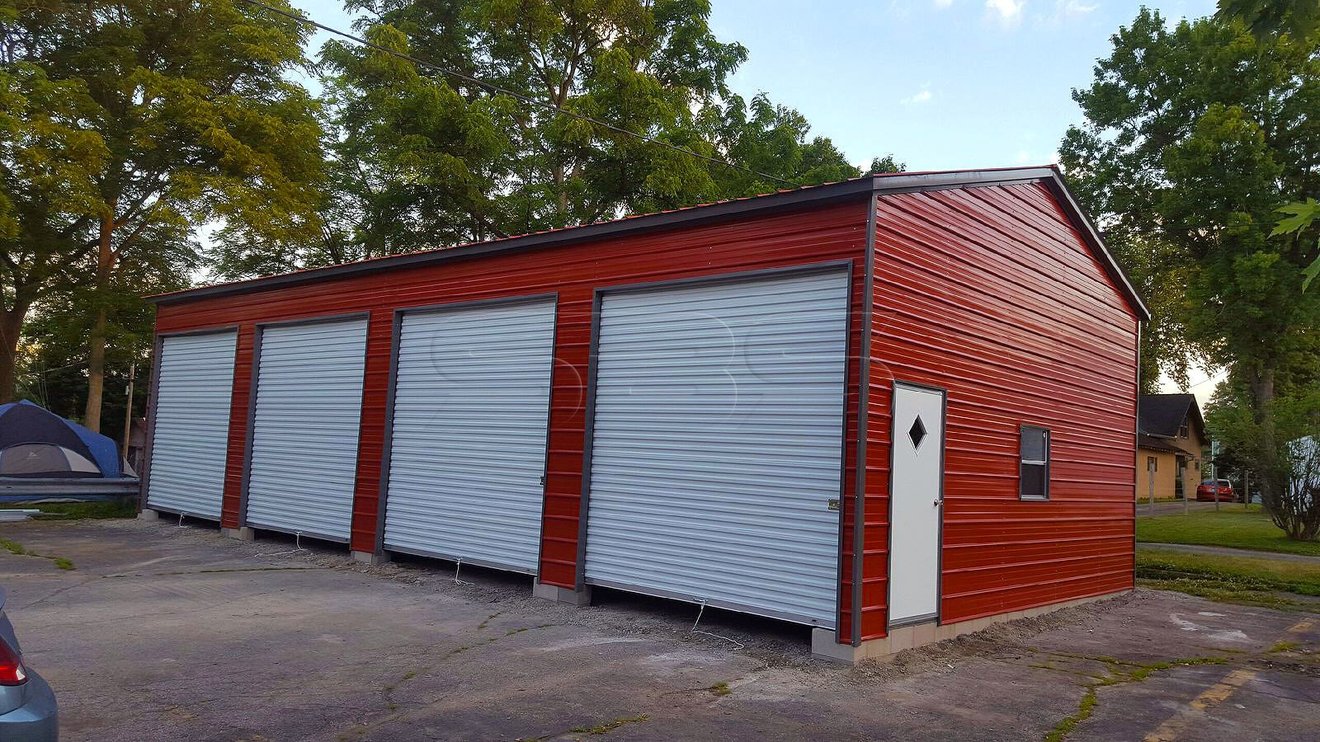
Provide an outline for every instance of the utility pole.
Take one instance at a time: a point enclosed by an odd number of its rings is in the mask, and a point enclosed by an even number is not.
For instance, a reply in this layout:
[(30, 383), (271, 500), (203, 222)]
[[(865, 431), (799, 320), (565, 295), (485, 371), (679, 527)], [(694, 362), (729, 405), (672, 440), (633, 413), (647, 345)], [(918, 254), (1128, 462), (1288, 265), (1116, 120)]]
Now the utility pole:
[(1148, 457), (1148, 484), (1149, 498), (1150, 514), (1155, 516), (1155, 474), (1157, 463), (1155, 457)]
[(1217, 441), (1211, 440), (1211, 477), (1214, 495), (1213, 498), (1216, 512), (1220, 511), (1219, 496), (1219, 488), (1216, 463), (1218, 446)]
[(1183, 483), (1183, 515), (1187, 515), (1191, 511), (1191, 507), (1187, 501), (1192, 499), (1188, 492), (1196, 491), (1195, 487), (1191, 490), (1187, 490), (1187, 459), (1184, 458), (1177, 469), (1177, 481)]
[(132, 429), (134, 388), (136, 363), (135, 362), (130, 365), (130, 371), (127, 382), (125, 416), (123, 436), (123, 445), (121, 451), (121, 459), (127, 461)]

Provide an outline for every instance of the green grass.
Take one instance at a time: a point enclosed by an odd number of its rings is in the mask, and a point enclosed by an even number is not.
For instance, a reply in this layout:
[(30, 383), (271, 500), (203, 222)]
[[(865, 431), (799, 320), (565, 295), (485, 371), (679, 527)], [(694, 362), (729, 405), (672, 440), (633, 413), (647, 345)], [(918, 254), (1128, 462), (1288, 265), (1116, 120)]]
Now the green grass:
[(12, 505), (1, 505), (2, 509), (39, 509), (42, 513), (38, 518), (42, 520), (69, 520), (92, 519), (133, 518), (137, 516), (137, 504), (135, 499), (129, 498), (115, 501), (96, 502), (51, 503)]
[(1098, 702), (1096, 685), (1087, 686), (1086, 691), (1079, 705), (1078, 711), (1062, 720), (1049, 732), (1045, 736), (1045, 742), (1061, 742), (1075, 729), (1077, 725), (1088, 719), (1093, 713)]
[(27, 552), (25, 548), (20, 544), (11, 540), (0, 538), (0, 547), (12, 554), (17, 555), (25, 555)]
[(1137, 541), (1151, 543), (1169, 543), (1219, 546), (1264, 551), (1320, 556), (1320, 541), (1300, 542), (1287, 539), (1283, 533), (1257, 505), (1245, 511), (1240, 504), (1223, 503), (1219, 512), (1208, 510), (1182, 514), (1138, 517), (1136, 527)]
[(65, 570), (72, 570), (76, 569), (74, 563), (70, 560), (64, 557), (51, 556), (40, 554), (25, 547), (19, 543), (8, 539), (0, 538), (0, 548), (14, 555), (23, 556), (28, 556), (51, 560), (58, 569)]
[(1218, 601), (1276, 608), (1306, 608), (1314, 610), (1320, 603), (1290, 596), (1320, 597), (1320, 565), (1297, 561), (1274, 560), (1267, 557), (1243, 557), (1163, 551), (1153, 548), (1144, 548), (1137, 551), (1136, 572), (1138, 580), (1145, 586), (1182, 592)]
[[(1053, 653), (1061, 656), (1103, 662), (1107, 668), (1104, 676), (1091, 676), (1091, 681), (1085, 684), (1085, 692), (1079, 703), (1077, 712), (1063, 719), (1045, 735), (1044, 742), (1062, 742), (1075, 730), (1077, 726), (1091, 717), (1099, 702), (1097, 690), (1102, 687), (1143, 682), (1156, 672), (1168, 670), (1173, 668), (1211, 664), (1224, 664), (1225, 660), (1221, 657), (1199, 657), (1142, 664), (1119, 660), (1111, 657), (1094, 657), (1064, 653)], [(1056, 668), (1044, 665), (1050, 669)]]
[(593, 735), (606, 735), (617, 729), (630, 724), (636, 724), (645, 722), (650, 718), (646, 713), (635, 717), (627, 717), (601, 723), (590, 727), (584, 726), (575, 727), (569, 730), (570, 733)]

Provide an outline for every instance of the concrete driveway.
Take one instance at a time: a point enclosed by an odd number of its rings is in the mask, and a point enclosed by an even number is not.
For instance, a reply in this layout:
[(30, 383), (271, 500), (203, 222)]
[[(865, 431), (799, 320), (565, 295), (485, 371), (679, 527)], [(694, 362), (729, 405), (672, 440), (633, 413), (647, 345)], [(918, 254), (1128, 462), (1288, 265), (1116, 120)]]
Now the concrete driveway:
[[(6, 524), (0, 535), (48, 558), (0, 553), (0, 580), (10, 591), (9, 610), (30, 661), (58, 690), (66, 740), (141, 740), (710, 739), (1040, 739), (1055, 730), (1077, 740), (1313, 740), (1320, 722), (1320, 616), (1215, 604), (1179, 594), (1142, 591), (899, 655), (892, 662), (849, 668), (810, 659), (806, 630), (709, 610), (693, 634), (693, 607), (615, 594), (599, 594), (595, 607), (575, 608), (530, 598), (530, 579), (464, 570), (460, 585), (443, 563), (363, 567), (335, 549), (294, 550), (289, 540), (232, 541), (207, 528), (138, 521)], [(53, 557), (72, 559), (73, 571), (57, 569)]]

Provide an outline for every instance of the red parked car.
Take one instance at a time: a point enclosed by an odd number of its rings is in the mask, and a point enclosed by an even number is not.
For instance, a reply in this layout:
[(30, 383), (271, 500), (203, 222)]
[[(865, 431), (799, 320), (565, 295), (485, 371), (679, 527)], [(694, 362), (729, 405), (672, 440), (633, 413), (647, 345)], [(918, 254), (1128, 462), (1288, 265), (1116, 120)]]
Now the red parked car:
[(1230, 502), (1234, 501), (1234, 492), (1230, 480), (1224, 479), (1216, 480), (1205, 480), (1196, 488), (1196, 501), (1213, 501), (1217, 500)]

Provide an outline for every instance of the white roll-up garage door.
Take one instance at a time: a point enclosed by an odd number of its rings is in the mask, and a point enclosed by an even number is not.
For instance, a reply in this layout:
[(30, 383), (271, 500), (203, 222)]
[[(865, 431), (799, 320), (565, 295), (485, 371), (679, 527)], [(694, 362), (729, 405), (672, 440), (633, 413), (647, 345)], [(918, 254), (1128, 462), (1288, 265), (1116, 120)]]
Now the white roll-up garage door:
[(357, 457), (367, 323), (365, 318), (263, 328), (261, 335), (247, 492), (246, 524), (335, 540), (349, 539)]
[(843, 271), (607, 294), (602, 299), (597, 354), (585, 566), (588, 582), (824, 626), (834, 625), (837, 607), (839, 511), (847, 331), (848, 277)]
[(404, 314), (400, 327), (384, 535), (385, 548), (534, 573), (538, 560), (555, 321), (555, 302), (545, 300)]
[(162, 341), (156, 392), (147, 500), (148, 507), (218, 520), (221, 514), (227, 452), (237, 332), (228, 331), (206, 334), (165, 337)]

